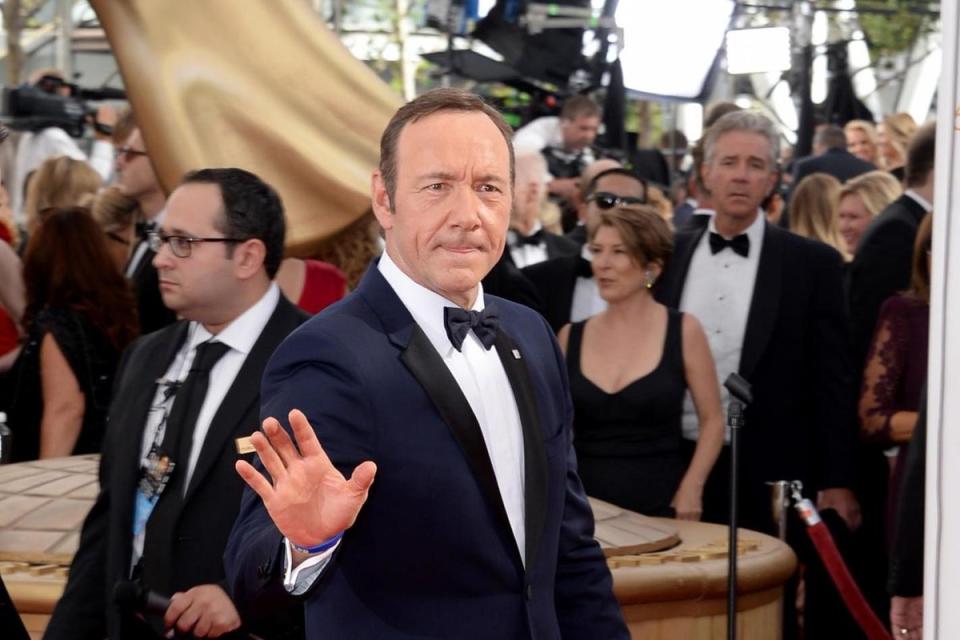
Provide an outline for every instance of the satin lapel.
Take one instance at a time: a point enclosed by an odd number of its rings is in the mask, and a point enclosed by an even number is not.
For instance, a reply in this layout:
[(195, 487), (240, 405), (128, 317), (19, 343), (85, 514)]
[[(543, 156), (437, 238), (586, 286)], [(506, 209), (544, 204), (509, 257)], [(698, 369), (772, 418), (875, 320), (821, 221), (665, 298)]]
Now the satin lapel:
[(744, 336), (739, 372), (742, 376), (750, 380), (756, 366), (769, 341), (776, 322), (782, 288), (782, 281), (784, 239), (786, 232), (766, 224), (764, 228), (764, 237), (751, 304)]
[[(248, 427), (246, 433), (252, 433), (259, 428), (256, 405), (259, 401), (260, 382), (263, 372), (270, 357), (278, 345), (298, 324), (294, 318), (295, 313), (282, 295), (277, 306), (251, 350), (212, 420), (206, 435), (183, 502), (187, 504), (220, 456), (223, 448), (240, 426)], [(254, 417), (248, 425), (241, 425), (244, 416), (251, 412)]]
[(707, 229), (706, 226), (700, 229), (689, 231), (682, 231), (675, 234), (675, 251), (670, 261), (668, 269), (657, 285), (655, 292), (662, 303), (673, 308), (679, 308), (683, 290), (691, 261), (695, 250)]
[(406, 349), (401, 353), (401, 360), (427, 393), (441, 417), (450, 429), (463, 450), (470, 467), (480, 486), (482, 492), (487, 498), (499, 521), (512, 540), (513, 535), (479, 423), (455, 379), (420, 327), (413, 325)]
[(511, 386), (516, 401), (523, 432), (525, 473), (525, 565), (529, 570), (534, 565), (545, 519), (547, 495), (547, 469), (546, 456), (543, 442), (544, 434), (537, 407), (537, 400), (526, 364), (518, 347), (508, 335), (501, 329), (494, 344)]

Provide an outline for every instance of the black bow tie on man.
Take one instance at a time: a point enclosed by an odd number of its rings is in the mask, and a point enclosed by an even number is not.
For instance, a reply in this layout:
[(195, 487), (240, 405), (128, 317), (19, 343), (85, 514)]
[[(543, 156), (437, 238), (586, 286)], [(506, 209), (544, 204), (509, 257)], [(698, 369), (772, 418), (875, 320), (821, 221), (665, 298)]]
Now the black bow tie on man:
[(494, 343), (499, 327), (499, 318), (495, 307), (488, 305), (481, 311), (468, 310), (457, 307), (444, 307), (444, 323), (447, 335), (453, 345), (458, 351), (462, 351), (462, 344), (471, 328), (486, 350), (489, 350)]
[(542, 244), (544, 232), (542, 228), (526, 236), (525, 236), (518, 232), (514, 231), (513, 233), (515, 237), (512, 244), (516, 247), (521, 247), (525, 245), (538, 246)]
[(714, 232), (710, 232), (709, 241), (712, 254), (716, 254), (728, 247), (737, 254), (743, 257), (748, 257), (749, 253), (749, 237), (745, 234), (740, 234), (728, 240), (719, 234)]

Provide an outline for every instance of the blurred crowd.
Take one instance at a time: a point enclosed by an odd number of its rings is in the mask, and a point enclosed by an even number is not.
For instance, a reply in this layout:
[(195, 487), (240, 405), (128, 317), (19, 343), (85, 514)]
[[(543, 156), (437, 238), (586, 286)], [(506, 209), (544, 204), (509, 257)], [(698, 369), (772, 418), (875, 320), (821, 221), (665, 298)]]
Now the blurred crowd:
[[(535, 120), (515, 132), (516, 178), (510, 227), (502, 257), (483, 282), (484, 292), (521, 302), (540, 312), (558, 335), (568, 369), (579, 471), (588, 494), (644, 514), (726, 523), (731, 500), (726, 490), (730, 463), (726, 376), (737, 371), (753, 385), (755, 402), (747, 408), (739, 499), (742, 525), (774, 534), (767, 481), (800, 479), (831, 520), (849, 564), (878, 614), (913, 633), (919, 592), (916, 559), (891, 565), (891, 551), (921, 544), (923, 534), (900, 526), (900, 503), (923, 501), (915, 485), (900, 488), (912, 472), (909, 451), (917, 426), (926, 373), (935, 128), (895, 113), (876, 123), (859, 120), (818, 127), (811, 157), (792, 159), (770, 120), (725, 102), (707, 108), (702, 139), (691, 145), (671, 134), (669, 151), (651, 172), (650, 154), (615, 159), (595, 145), (603, 114), (586, 95), (568, 99), (557, 116)], [(199, 289), (189, 304), (175, 305), (176, 269), (201, 268), (188, 259), (222, 240), (235, 271), (215, 277), (245, 280), (233, 246), (254, 238), (241, 224), (213, 222), (209, 238), (170, 223), (168, 193), (161, 185), (134, 113), (103, 110), (96, 117), (113, 128), (112, 137), (99, 133), (89, 154), (49, 142), (60, 134), (39, 132), (3, 142), (15, 168), (0, 196), (0, 404), (14, 433), (14, 461), (101, 451), (118, 376), (131, 343), (211, 308), (217, 296)], [(308, 314), (316, 313), (343, 297), (382, 248), (367, 216), (348, 240), (327, 250), (322, 259), (285, 257), (271, 275), (281, 295)], [(799, 550), (807, 575), (803, 606), (807, 638), (857, 637), (854, 625), (818, 576), (817, 561), (793, 532), (787, 540)], [(220, 178), (219, 207), (241, 217), (251, 201)]]

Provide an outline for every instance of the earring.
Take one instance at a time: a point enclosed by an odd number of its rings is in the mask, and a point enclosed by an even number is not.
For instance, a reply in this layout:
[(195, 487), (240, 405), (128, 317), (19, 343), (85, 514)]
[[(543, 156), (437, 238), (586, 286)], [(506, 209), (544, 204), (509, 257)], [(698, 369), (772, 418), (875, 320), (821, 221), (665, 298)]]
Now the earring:
[(647, 289), (651, 289), (655, 282), (655, 278), (654, 278), (652, 270), (647, 269), (645, 272), (645, 285)]

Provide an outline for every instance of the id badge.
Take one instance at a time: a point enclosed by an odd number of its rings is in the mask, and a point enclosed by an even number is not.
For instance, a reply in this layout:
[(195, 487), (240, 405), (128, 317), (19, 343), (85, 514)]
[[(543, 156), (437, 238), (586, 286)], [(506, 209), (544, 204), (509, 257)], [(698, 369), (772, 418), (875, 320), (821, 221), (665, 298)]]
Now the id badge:
[(135, 503), (133, 530), (134, 536), (140, 536), (145, 530), (146, 524), (152, 511), (156, 505), (159, 499), (159, 495), (155, 495), (151, 497), (146, 496), (143, 492), (138, 490), (136, 494)]

